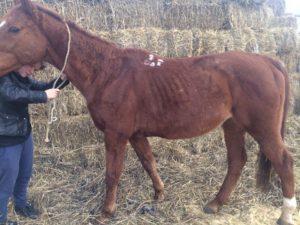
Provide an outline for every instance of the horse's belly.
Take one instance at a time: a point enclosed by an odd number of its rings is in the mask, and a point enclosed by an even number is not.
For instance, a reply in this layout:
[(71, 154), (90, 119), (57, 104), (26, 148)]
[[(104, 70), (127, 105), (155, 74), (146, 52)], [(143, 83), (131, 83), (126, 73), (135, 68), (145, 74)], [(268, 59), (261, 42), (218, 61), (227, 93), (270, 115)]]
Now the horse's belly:
[(169, 139), (173, 139), (190, 138), (202, 135), (212, 130), (221, 125), (221, 124), (232, 116), (230, 110), (225, 108), (220, 105), (217, 107), (215, 107), (211, 110), (205, 110), (204, 112), (200, 112), (196, 115), (192, 115), (186, 112), (175, 111), (166, 117), (162, 117), (160, 121), (156, 121), (155, 124), (159, 124), (155, 127), (155, 131), (150, 133), (155, 134), (152, 136), (158, 136)]

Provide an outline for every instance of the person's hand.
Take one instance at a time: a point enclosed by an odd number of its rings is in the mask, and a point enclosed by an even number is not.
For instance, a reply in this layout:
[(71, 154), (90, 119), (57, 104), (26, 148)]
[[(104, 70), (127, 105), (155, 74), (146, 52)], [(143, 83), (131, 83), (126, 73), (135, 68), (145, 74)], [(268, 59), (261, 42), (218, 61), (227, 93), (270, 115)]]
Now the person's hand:
[(24, 65), (26, 66), (22, 66), (18, 71), (18, 72), (21, 76), (25, 78), (26, 77), (31, 76), (34, 72), (34, 67), (33, 67), (29, 65)]
[(58, 89), (49, 89), (45, 91), (47, 96), (47, 99), (50, 100), (54, 99), (59, 96), (60, 90)]

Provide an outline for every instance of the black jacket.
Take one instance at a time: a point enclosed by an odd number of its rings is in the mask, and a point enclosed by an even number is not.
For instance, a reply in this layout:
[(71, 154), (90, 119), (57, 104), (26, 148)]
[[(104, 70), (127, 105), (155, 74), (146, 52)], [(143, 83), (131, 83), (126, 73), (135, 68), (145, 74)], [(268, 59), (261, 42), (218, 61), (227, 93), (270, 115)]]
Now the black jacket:
[[(47, 96), (45, 90), (52, 88), (54, 80), (48, 83), (42, 82), (37, 81), (30, 78), (25, 78), (21, 77), (18, 73), (12, 72), (0, 78), (0, 147), (4, 147), (11, 146), (19, 144), (23, 142), (27, 139), (31, 132), (31, 128), (30, 119), (28, 111), (28, 104), (35, 103), (47, 103)], [(66, 86), (70, 82), (67, 82), (62, 88)], [(59, 80), (58, 85), (63, 81)]]

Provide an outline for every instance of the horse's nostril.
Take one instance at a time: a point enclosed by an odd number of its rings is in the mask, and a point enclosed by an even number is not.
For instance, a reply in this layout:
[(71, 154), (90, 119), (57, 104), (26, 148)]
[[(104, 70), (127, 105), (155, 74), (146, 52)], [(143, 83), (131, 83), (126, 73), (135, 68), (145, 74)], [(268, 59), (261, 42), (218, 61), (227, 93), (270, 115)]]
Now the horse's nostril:
[(20, 28), (13, 26), (9, 28), (9, 32), (14, 33), (18, 33), (20, 30)]

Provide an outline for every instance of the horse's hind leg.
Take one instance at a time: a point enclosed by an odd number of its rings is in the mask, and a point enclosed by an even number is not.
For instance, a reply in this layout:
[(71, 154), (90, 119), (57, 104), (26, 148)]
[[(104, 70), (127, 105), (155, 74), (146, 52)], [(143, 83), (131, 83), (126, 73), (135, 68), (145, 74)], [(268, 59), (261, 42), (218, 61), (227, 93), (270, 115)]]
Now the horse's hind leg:
[(234, 189), (240, 176), (247, 159), (246, 152), (244, 147), (245, 143), (244, 141), (245, 131), (237, 124), (232, 120), (234, 119), (230, 119), (225, 122), (223, 126), (226, 145), (227, 146), (228, 168), (227, 174), (225, 179), (220, 190), (216, 196), (215, 199), (210, 202), (203, 208), (206, 213), (217, 213), (221, 206), (227, 202), (229, 198), (231, 193)]
[(295, 194), (293, 167), (293, 161), (292, 157), (284, 145), (282, 138), (279, 132), (272, 132), (271, 128), (268, 135), (265, 131), (263, 134), (254, 136), (254, 137), (259, 143), (262, 151), (265, 155), (271, 162), (276, 172), (279, 176), (281, 180), (283, 196), (284, 197), (283, 202), (282, 213), (280, 218), (277, 224), (286, 225), (294, 224), (292, 217), (293, 213), (295, 210), (297, 205), (296, 201)]
[(154, 189), (155, 189), (155, 194), (154, 198), (159, 201), (162, 201), (164, 198), (164, 185), (157, 171), (156, 162), (154, 157), (149, 143), (146, 137), (145, 137), (141, 135), (136, 135), (131, 138), (130, 137), (130, 142), (136, 153), (144, 168), (147, 172), (152, 180)]

